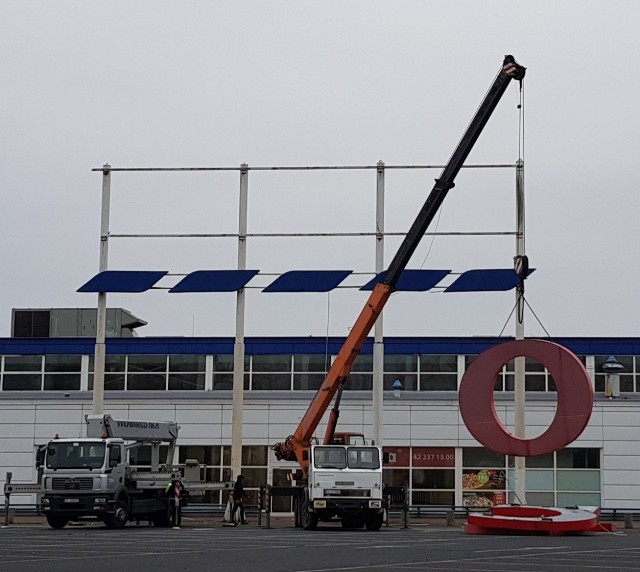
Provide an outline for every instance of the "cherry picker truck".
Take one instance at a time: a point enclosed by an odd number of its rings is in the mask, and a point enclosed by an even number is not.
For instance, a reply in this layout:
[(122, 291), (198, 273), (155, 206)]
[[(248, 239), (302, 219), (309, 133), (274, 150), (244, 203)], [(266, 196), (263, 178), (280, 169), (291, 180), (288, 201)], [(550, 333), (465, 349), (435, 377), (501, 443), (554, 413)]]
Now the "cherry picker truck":
[[(411, 257), (443, 202), (449, 190), (454, 187), (454, 180), (507, 88), (512, 80), (522, 81), (527, 70), (507, 54), (494, 81), (409, 230), (381, 280), (377, 283), (301, 421), (293, 435), (272, 447), (278, 460), (297, 461), (300, 467), (299, 473), (301, 485), (293, 492), (295, 524), (308, 530), (315, 529), (320, 521), (340, 520), (343, 526), (351, 528), (365, 526), (367, 530), (379, 530), (382, 524), (385, 506), (382, 478), (382, 450), (378, 447), (352, 443), (352, 435), (335, 433), (339, 412), (339, 401), (353, 364), (373, 326), (395, 288)], [(336, 404), (331, 411), (322, 445), (315, 443), (314, 433), (335, 396)]]
[[(233, 490), (233, 482), (206, 482), (200, 479), (201, 469), (197, 460), (186, 460), (185, 468), (172, 465), (179, 428), (177, 423), (169, 421), (143, 421), (114, 419), (108, 414), (86, 416), (86, 438), (55, 438), (39, 448), (36, 463), (40, 476), (41, 493), (40, 508), (52, 528), (61, 529), (71, 521), (100, 520), (109, 528), (122, 528), (129, 521), (148, 521), (156, 526), (165, 527), (177, 524), (176, 514), (179, 506), (185, 504), (186, 498), (173, 497), (166, 495), (168, 484), (180, 483), (185, 491), (193, 495), (209, 490)], [(142, 446), (149, 446), (151, 451), (151, 464), (149, 468), (130, 465), (128, 452)], [(167, 447), (166, 463), (161, 463), (161, 446)]]

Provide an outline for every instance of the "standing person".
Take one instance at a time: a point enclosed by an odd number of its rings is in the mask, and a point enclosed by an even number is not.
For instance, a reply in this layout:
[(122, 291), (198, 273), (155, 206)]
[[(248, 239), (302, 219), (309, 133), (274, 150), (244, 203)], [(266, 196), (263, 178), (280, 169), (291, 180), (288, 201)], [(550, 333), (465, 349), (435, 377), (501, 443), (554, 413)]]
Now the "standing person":
[(234, 485), (233, 498), (234, 499), (233, 508), (231, 514), (231, 522), (234, 523), (234, 519), (236, 511), (240, 509), (241, 524), (248, 524), (245, 515), (243, 499), (248, 496), (244, 489), (243, 483), (244, 477), (240, 474), (237, 479)]
[(181, 508), (185, 503), (186, 492), (182, 483), (177, 480), (170, 481), (165, 489), (165, 494), (168, 500), (168, 524), (173, 527), (181, 527)]

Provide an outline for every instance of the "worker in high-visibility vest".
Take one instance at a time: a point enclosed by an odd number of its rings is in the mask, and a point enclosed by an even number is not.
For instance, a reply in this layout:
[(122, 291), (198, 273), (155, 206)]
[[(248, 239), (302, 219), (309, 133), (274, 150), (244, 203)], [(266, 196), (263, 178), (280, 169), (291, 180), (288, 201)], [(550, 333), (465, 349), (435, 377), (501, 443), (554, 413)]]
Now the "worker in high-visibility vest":
[(169, 515), (172, 527), (180, 527), (181, 523), (181, 507), (184, 503), (184, 493), (185, 493), (183, 484), (178, 480), (171, 480), (165, 489), (165, 493), (168, 499), (169, 507)]

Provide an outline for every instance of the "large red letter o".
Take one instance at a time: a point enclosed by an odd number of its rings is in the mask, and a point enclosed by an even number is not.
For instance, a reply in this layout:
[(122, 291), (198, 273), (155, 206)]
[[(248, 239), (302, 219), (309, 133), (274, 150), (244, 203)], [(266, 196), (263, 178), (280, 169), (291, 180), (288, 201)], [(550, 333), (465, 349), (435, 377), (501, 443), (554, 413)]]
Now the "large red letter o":
[[(570, 350), (550, 341), (530, 339), (526, 340), (512, 341), (497, 345), (480, 354), (467, 369), (461, 382), (459, 393), (460, 412), (468, 429), (475, 439), (493, 451), (516, 456), (537, 456), (559, 450), (572, 442), (580, 435), (588, 423), (593, 407), (593, 389), (587, 372), (580, 360)], [(495, 409), (494, 396), (495, 381), (504, 364), (521, 355), (537, 361), (546, 367), (553, 378), (557, 389), (557, 411), (552, 423), (543, 434), (533, 439), (521, 439), (509, 433), (498, 417)]]

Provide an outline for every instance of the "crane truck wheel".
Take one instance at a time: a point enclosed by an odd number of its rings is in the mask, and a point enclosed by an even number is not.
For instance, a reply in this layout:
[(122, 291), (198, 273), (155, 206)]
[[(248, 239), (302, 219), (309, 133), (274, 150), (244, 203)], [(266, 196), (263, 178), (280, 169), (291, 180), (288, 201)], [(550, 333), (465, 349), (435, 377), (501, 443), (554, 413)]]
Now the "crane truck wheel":
[(62, 529), (68, 524), (69, 520), (68, 518), (62, 515), (51, 514), (47, 514), (46, 517), (48, 523), (51, 528), (58, 529)]
[(384, 517), (384, 513), (380, 512), (381, 513), (369, 512), (365, 519), (365, 524), (366, 530), (371, 531), (379, 531), (383, 523)]
[(304, 499), (299, 499), (300, 515), (300, 524), (304, 530), (313, 530), (317, 528), (318, 522), (318, 516), (316, 513), (309, 511), (309, 505), (308, 492), (307, 492)]
[(306, 530), (313, 530), (317, 528), (318, 522), (318, 516), (308, 510), (308, 505), (305, 503), (302, 508), (301, 513), (301, 520), (302, 528)]
[(124, 501), (120, 500), (116, 504), (115, 510), (114, 514), (109, 516), (105, 521), (105, 525), (109, 528), (119, 529), (124, 527), (128, 521), (129, 513), (127, 505)]

